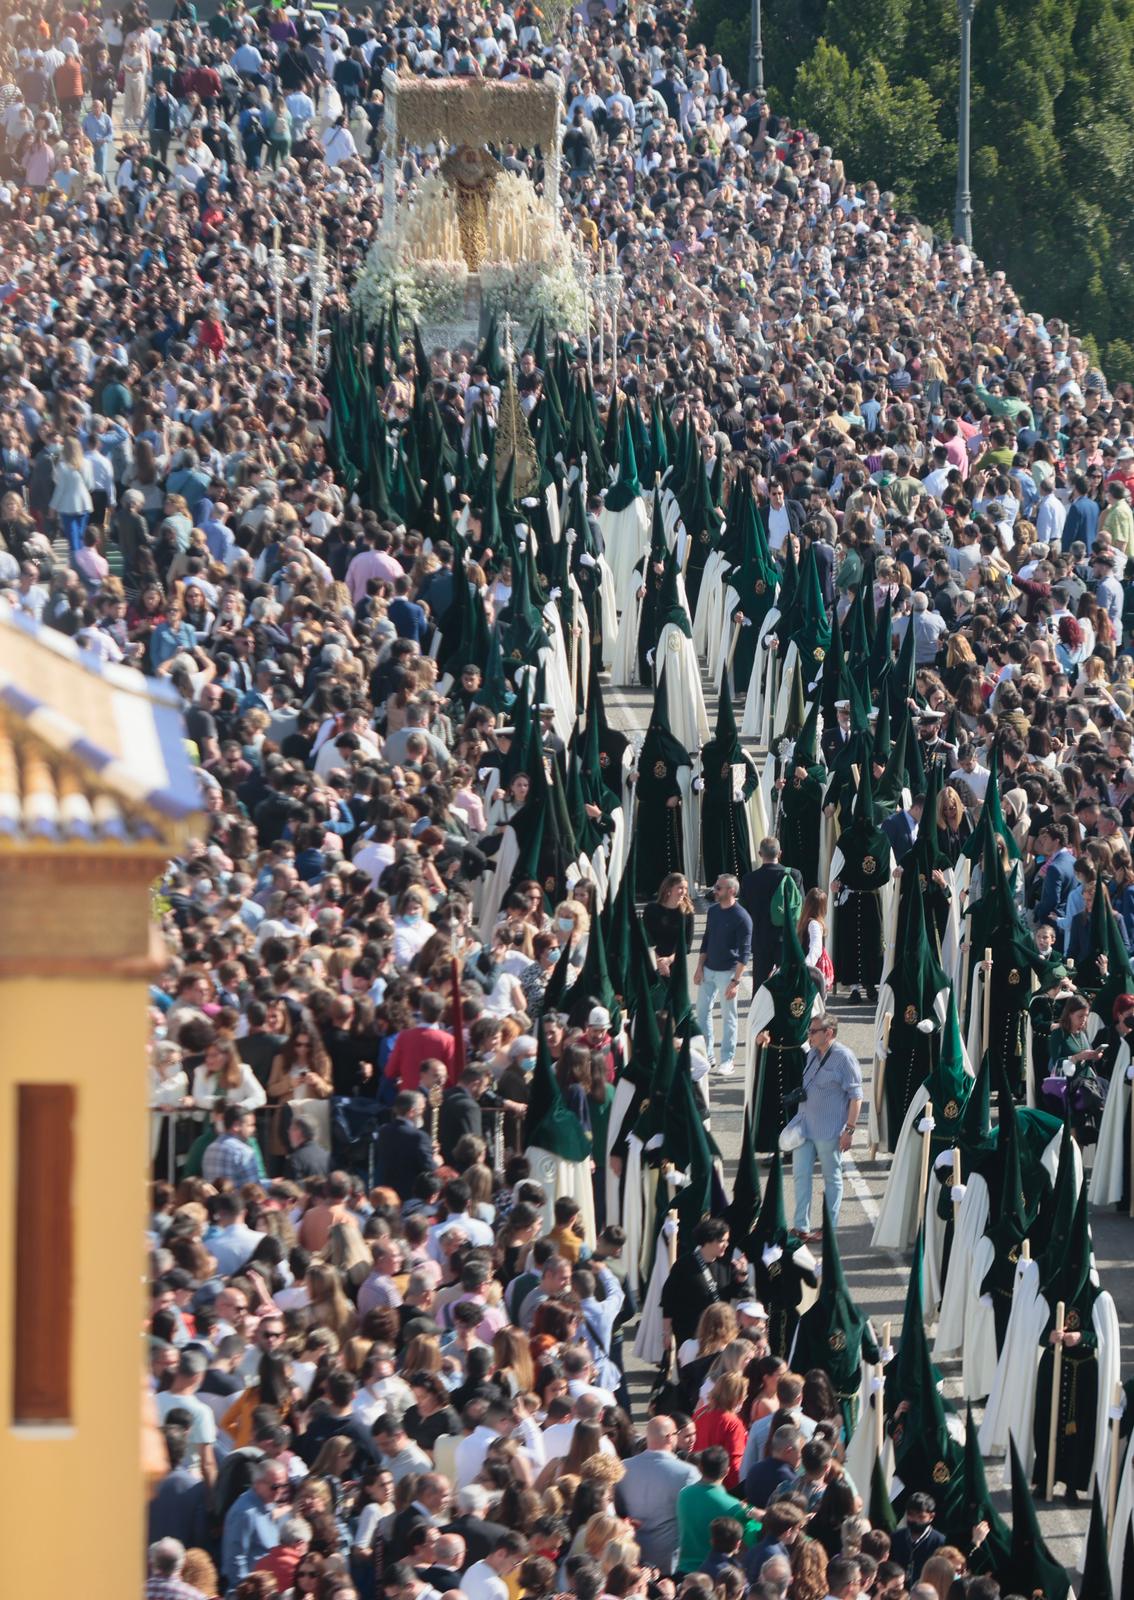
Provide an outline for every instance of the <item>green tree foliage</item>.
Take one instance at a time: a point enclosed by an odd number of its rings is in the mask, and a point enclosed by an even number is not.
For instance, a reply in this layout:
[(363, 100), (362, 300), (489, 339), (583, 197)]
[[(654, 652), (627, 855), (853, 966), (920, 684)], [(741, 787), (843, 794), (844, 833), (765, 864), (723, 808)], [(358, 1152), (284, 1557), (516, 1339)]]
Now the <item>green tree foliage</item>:
[(944, 142), (936, 122), (934, 99), (927, 85), (920, 78), (894, 84), (883, 64), (875, 59), (856, 69), (841, 49), (823, 39), (798, 74), (794, 102), (796, 116), (804, 125), (822, 130), (824, 138), (836, 150), (849, 173), (873, 176), (882, 186), (893, 191), (900, 206), (915, 206), (924, 180), (928, 184), (941, 161)]
[[(972, 177), (975, 249), (991, 266), (1005, 269), (1027, 308), (1063, 318), (1093, 340), (1112, 382), (1134, 376), (1134, 0), (977, 0), (973, 26)], [(952, 224), (957, 136), (958, 32), (956, 0), (763, 0), (765, 75), (771, 103), (821, 135), (859, 183), (871, 177), (929, 224), (948, 233)], [(736, 0), (705, 0), (698, 7), (694, 35), (719, 51), (743, 84), (748, 72), (748, 8)]]

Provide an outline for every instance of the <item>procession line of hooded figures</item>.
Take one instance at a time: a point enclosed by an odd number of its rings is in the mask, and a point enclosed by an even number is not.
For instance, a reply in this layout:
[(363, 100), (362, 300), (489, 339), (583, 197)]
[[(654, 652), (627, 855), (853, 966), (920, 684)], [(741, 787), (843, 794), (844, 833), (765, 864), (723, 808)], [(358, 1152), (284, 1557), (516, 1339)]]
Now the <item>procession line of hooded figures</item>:
[[(414, 386), (419, 458), (434, 463), (407, 512), (398, 500), (415, 481), (405, 434), (373, 448), (359, 497), (407, 514), (428, 539), (451, 539), (458, 574), (473, 558), (492, 571), (509, 562), (512, 592), (490, 627), (479, 588), (459, 580), (433, 645), (447, 683), (470, 661), (485, 674), (477, 701), (497, 712), (499, 753), (478, 774), (495, 834), (484, 844), (491, 865), (474, 886), (476, 918), (487, 943), (511, 885), (534, 877), (552, 906), (583, 877), (594, 883), (596, 911), (583, 952), (566, 943), (549, 981), (544, 1007), (581, 1022), (596, 1001), (610, 1010), (618, 1069), (604, 1152), (567, 1108), (541, 1036), (525, 1129), (533, 1172), (550, 1196), (577, 1197), (588, 1243), (596, 1236), (594, 1157), (604, 1218), (625, 1226), (628, 1281), (643, 1307), (634, 1350), (649, 1363), (663, 1360), (662, 1284), (704, 1215), (725, 1215), (769, 1316), (771, 1347), (799, 1370), (824, 1367), (844, 1406), (848, 1470), (876, 1524), (892, 1525), (911, 1491), (931, 1492), (945, 1536), (967, 1550), (978, 1521), (990, 1528), (969, 1562), (1013, 1591), (1062, 1600), (1072, 1588), (1040, 1537), (1029, 1481), (1044, 1489), (1053, 1436), (1056, 1484), (1093, 1495), (1082, 1595), (1122, 1597), (1134, 1589), (1134, 1460), (1116, 1416), (1120, 1343), (1116, 1311), (1093, 1266), (1088, 1206), (1122, 1199), (1129, 1183), (1130, 1047), (1119, 1047), (1089, 1191), (1070, 1128), (1035, 1105), (1033, 1049), (1042, 1059), (1064, 973), (1041, 956), (1023, 916), (1020, 852), (1000, 810), (995, 754), (980, 822), (954, 860), (934, 828), (947, 739), (920, 738), (911, 627), (895, 658), (890, 601), (876, 617), (869, 583), (842, 617), (827, 612), (813, 550), (772, 560), (748, 477), (739, 474), (723, 507), (720, 463), (708, 474), (690, 424), (675, 431), (658, 401), (649, 417), (622, 395), (603, 421), (564, 345), (532, 331), (545, 392), (525, 424), (492, 328), (481, 352), (535, 458), (538, 481), (518, 496), (514, 456), (499, 470), (495, 434), (453, 447), (424, 383)], [(748, 1019), (743, 1144), (730, 1200), (708, 1115), (706, 1050), (693, 1015), (683, 934), (667, 974), (656, 967), (637, 908), (669, 871), (695, 882), (751, 870), (759, 840), (773, 832), (804, 887), (828, 890), (827, 942), (837, 983), (878, 991), (870, 1141), (893, 1156), (872, 1244), (914, 1256), (896, 1357), (852, 1299), (826, 1211), (821, 1265), (786, 1222), (778, 1140), (800, 1085), (810, 1017), (823, 1009), (823, 988), (785, 914), (781, 963), (755, 992)], [(1105, 894), (1095, 896), (1092, 930), (1092, 1033), (1134, 979)], [(640, 748), (608, 723), (598, 676), (605, 667), (615, 685), (653, 688), (652, 716)], [(352, 394), (366, 413), (366, 386), (338, 329), (334, 354), (343, 394), (330, 437), (341, 466), (361, 450), (341, 425)], [(924, 824), (899, 869), (881, 822), (916, 795), (925, 793)], [(1014, 1516), (1008, 1528), (990, 1503), (982, 1457), (1008, 1456)], [(959, 1357), (965, 1415), (942, 1396), (934, 1358)], [(1052, 1433), (1056, 1308), (1077, 1339), (1061, 1347)], [(716, 728), (711, 733), (701, 685), (702, 663), (719, 689)], [(469, 499), (457, 518), (448, 497), (460, 481)], [(841, 735), (823, 759), (822, 730), (841, 723)], [(979, 1429), (968, 1405), (986, 1401)], [(587, 482), (602, 486), (597, 516)]]

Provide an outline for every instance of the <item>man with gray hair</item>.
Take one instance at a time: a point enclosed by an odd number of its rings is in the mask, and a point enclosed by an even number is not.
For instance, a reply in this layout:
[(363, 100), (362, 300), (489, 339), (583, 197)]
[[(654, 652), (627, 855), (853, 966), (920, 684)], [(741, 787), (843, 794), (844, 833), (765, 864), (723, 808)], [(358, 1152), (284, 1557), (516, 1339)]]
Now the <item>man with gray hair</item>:
[(179, 1540), (172, 1538), (163, 1538), (152, 1544), (148, 1551), (149, 1573), (145, 1587), (145, 1600), (207, 1600), (201, 1591), (183, 1581), (180, 1577), (186, 1555), (186, 1548)]
[(808, 1052), (804, 1062), (801, 1087), (803, 1092), (799, 1112), (804, 1138), (793, 1154), (793, 1178), (795, 1191), (794, 1230), (808, 1242), (816, 1242), (821, 1233), (809, 1230), (814, 1166), (817, 1158), (823, 1174), (825, 1200), (833, 1225), (837, 1225), (843, 1193), (842, 1163), (852, 1144), (863, 1095), (861, 1071), (855, 1054), (838, 1040), (838, 1019), (829, 1013), (811, 1019), (808, 1030)]
[(710, 893), (716, 904), (710, 905), (694, 979), (698, 987), (697, 1020), (705, 1042), (711, 1064), (713, 1060), (713, 1036), (711, 1017), (714, 1000), (720, 999), (722, 1018), (722, 1038), (719, 1071), (726, 1076), (734, 1071), (738, 1028), (738, 993), (751, 956), (752, 944), (752, 918), (738, 903), (739, 881), (731, 875), (721, 874)]
[(776, 1555), (766, 1560), (760, 1568), (759, 1581), (763, 1585), (769, 1596), (775, 1595), (780, 1600), (787, 1596), (792, 1579), (792, 1570), (790, 1561), (786, 1556)]
[(311, 1525), (298, 1514), (284, 1516), (279, 1526), (279, 1544), (260, 1558), (253, 1567), (253, 1571), (268, 1572), (275, 1578), (279, 1595), (295, 1587), (297, 1569), (309, 1549), (312, 1533)]
[(894, 630), (900, 644), (908, 627), (913, 626), (915, 663), (919, 667), (930, 666), (935, 662), (941, 637), (947, 630), (947, 625), (943, 616), (930, 609), (929, 596), (919, 590), (910, 597), (910, 613), (899, 616), (895, 621)]

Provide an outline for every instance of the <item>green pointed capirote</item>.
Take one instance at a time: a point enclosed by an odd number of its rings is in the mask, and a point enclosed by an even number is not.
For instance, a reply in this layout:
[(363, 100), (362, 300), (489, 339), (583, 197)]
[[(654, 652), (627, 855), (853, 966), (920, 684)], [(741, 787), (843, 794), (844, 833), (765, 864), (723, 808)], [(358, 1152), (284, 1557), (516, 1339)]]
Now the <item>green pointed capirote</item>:
[(995, 1573), (1004, 1592), (1030, 1596), (1042, 1595), (1044, 1600), (1066, 1600), (1072, 1591), (1067, 1569), (1053, 1557), (1042, 1536), (1034, 1501), (1020, 1457), (1015, 1438), (1010, 1436), (1009, 1445), (1012, 1508), (1010, 1549), (1007, 1562)]
[(541, 1029), (536, 1060), (531, 1082), (528, 1110), (525, 1119), (525, 1139), (528, 1146), (545, 1149), (561, 1159), (572, 1162), (590, 1160), (591, 1141), (583, 1126), (567, 1107), (553, 1069), (549, 1047)]

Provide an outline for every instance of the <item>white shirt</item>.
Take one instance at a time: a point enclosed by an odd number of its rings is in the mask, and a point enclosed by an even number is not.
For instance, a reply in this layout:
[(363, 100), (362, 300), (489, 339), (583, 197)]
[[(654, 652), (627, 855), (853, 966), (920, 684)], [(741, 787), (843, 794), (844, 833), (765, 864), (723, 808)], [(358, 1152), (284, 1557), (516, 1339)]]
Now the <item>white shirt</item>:
[(430, 1258), (440, 1264), (444, 1265), (445, 1257), (440, 1242), (445, 1234), (455, 1228), (460, 1228), (474, 1247), (491, 1247), (494, 1242), (493, 1230), (489, 1225), (466, 1213), (448, 1217), (444, 1222), (437, 1224), (430, 1229), (427, 1242), (427, 1252)]
[(1041, 494), (1040, 503), (1035, 515), (1035, 536), (1041, 544), (1061, 544), (1064, 537), (1064, 524), (1067, 520), (1067, 508), (1056, 494)]
[(455, 1450), (455, 1486), (458, 1490), (467, 1486), (473, 1482), (483, 1466), (489, 1445), (500, 1437), (495, 1430), (481, 1424), (469, 1435), (461, 1439)]
[(480, 1560), (467, 1570), (461, 1578), (461, 1592), (470, 1600), (507, 1600), (509, 1590), (504, 1580), (500, 1578), (486, 1560)]
[(393, 1376), (360, 1388), (352, 1404), (352, 1413), (360, 1419), (368, 1429), (379, 1416), (387, 1412), (402, 1414), (414, 1404), (413, 1391), (403, 1379)]
[(353, 865), (368, 873), (375, 888), (383, 872), (394, 860), (394, 849), (392, 844), (382, 844), (371, 841), (367, 841), (357, 850), (352, 859)]
[(772, 553), (778, 553), (783, 546), (790, 530), (790, 519), (785, 503), (778, 508), (769, 506), (767, 517), (769, 547)]

